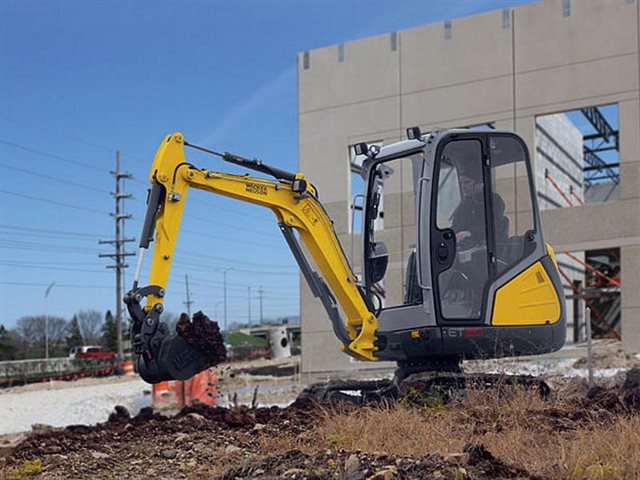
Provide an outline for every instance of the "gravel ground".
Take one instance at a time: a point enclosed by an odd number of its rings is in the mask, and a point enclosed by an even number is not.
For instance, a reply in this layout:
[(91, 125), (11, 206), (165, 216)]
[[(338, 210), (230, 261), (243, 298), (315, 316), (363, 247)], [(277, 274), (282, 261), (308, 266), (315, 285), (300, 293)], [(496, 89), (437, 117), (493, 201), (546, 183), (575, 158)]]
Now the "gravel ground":
[[(151, 405), (151, 396), (144, 392), (150, 392), (153, 387), (137, 377), (113, 376), (100, 378), (86, 378), (71, 382), (57, 381), (46, 383), (37, 383), (0, 390), (0, 436), (31, 431), (34, 424), (61, 427), (72, 425), (94, 425), (105, 420), (116, 405), (122, 405), (135, 414), (143, 407)], [(248, 375), (234, 373), (237, 369), (275, 365), (297, 364), (299, 358), (295, 358), (277, 361), (261, 360), (221, 365), (217, 370), (220, 383), (219, 390), (220, 394), (219, 405), (230, 406), (235, 403), (247, 405), (251, 404), (255, 388), (258, 387), (257, 401), (260, 406), (285, 406), (291, 403), (305, 386), (297, 384), (292, 376), (281, 377)]]
[(104, 420), (116, 405), (123, 405), (135, 412), (137, 401), (142, 402), (145, 390), (150, 390), (150, 386), (137, 377), (108, 377), (103, 383), (90, 382), (86, 385), (80, 385), (76, 382), (55, 382), (50, 386), (34, 390), (34, 386), (20, 387), (12, 391), (5, 391), (0, 397), (0, 435), (31, 430), (33, 424), (42, 424), (60, 427), (76, 424), (93, 425)]

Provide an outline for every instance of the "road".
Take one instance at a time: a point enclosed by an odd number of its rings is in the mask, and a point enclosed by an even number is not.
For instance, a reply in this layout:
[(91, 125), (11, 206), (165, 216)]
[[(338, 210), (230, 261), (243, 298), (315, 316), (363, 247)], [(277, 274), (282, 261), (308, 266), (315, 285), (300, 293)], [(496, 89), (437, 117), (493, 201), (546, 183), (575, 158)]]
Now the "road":
[(109, 377), (100, 382), (55, 382), (51, 384), (38, 384), (40, 388), (34, 389), (35, 385), (3, 392), (0, 396), (0, 435), (31, 430), (32, 424), (42, 424), (60, 427), (76, 424), (94, 424), (105, 421), (110, 413), (116, 405), (123, 405), (133, 411), (144, 403), (149, 403), (149, 395), (144, 396), (144, 391), (151, 389), (150, 385), (136, 377)]

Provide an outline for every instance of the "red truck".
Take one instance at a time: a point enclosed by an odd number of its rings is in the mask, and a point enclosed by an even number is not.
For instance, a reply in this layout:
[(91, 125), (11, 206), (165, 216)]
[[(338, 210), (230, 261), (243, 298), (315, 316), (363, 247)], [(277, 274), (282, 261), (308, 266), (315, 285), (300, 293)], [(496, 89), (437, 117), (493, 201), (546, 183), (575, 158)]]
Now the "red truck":
[(102, 346), (80, 346), (71, 348), (68, 356), (72, 359), (78, 360), (82, 359), (86, 360), (95, 359), (112, 359), (116, 357), (116, 353), (109, 351)]

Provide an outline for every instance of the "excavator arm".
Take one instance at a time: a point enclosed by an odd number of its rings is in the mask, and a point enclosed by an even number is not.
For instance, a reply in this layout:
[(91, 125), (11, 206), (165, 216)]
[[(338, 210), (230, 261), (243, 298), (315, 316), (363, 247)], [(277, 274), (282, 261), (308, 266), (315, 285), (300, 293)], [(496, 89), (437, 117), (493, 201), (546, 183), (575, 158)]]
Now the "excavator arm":
[[(163, 310), (163, 300), (174, 256), (184, 207), (191, 187), (269, 208), (275, 215), (280, 229), (314, 295), (320, 299), (332, 323), (333, 329), (345, 352), (361, 360), (376, 361), (375, 344), (378, 321), (373, 308), (362, 293), (334, 231), (332, 223), (319, 200), (315, 189), (301, 173), (293, 174), (266, 165), (257, 160), (250, 160), (228, 153), (222, 154), (188, 144), (179, 132), (166, 137), (157, 151), (149, 176), (151, 184), (133, 288), (124, 298), (133, 319), (132, 341), (139, 358), (139, 369), (144, 379), (151, 382), (187, 378), (209, 366), (203, 355), (178, 336), (171, 335), (159, 318)], [(275, 180), (215, 172), (193, 166), (185, 157), (185, 146), (190, 146), (220, 156), (226, 161), (272, 175)], [(138, 286), (144, 254), (154, 239), (155, 243), (148, 287)], [(320, 271), (320, 275), (313, 270), (295, 232), (296, 232)], [(341, 317), (338, 304), (344, 313), (345, 319)], [(141, 303), (146, 296), (146, 302), (143, 307)]]

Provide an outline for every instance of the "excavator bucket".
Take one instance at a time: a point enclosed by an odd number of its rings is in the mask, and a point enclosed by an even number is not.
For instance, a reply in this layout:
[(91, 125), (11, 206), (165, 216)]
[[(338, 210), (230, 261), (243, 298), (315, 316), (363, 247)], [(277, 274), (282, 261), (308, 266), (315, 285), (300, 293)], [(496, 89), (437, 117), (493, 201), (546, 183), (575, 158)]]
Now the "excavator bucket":
[(124, 298), (133, 320), (131, 336), (137, 359), (138, 372), (145, 381), (153, 384), (164, 381), (175, 380), (187, 380), (202, 371), (218, 364), (226, 359), (226, 348), (218, 324), (201, 312), (197, 312), (191, 320), (187, 314), (182, 314), (177, 324), (175, 333), (170, 333), (166, 324), (159, 321), (160, 310), (152, 309), (146, 314), (138, 302), (144, 297), (137, 292), (129, 292)]
[(201, 312), (197, 312), (191, 321), (187, 314), (182, 314), (176, 326), (176, 334), (170, 335), (165, 324), (162, 322), (155, 335), (150, 342), (150, 351), (138, 356), (138, 369), (142, 378), (149, 383), (154, 383), (167, 380), (187, 380), (200, 372), (218, 364), (226, 359), (226, 349), (223, 338), (218, 325)]

